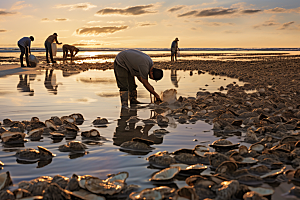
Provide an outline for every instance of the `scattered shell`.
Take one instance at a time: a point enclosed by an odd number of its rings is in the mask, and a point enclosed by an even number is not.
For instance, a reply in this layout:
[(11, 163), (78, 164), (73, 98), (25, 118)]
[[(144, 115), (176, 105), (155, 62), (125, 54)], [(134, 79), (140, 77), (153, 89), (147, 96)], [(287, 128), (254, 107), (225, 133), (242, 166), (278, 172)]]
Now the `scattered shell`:
[(160, 168), (165, 168), (169, 167), (172, 163), (176, 163), (176, 162), (175, 158), (171, 156), (171, 154), (166, 151), (162, 151), (164, 152), (158, 152), (148, 157), (147, 159), (152, 166)]
[(236, 165), (237, 164), (231, 161), (225, 161), (223, 162), (219, 165), (215, 171), (217, 173), (231, 174), (232, 173), (237, 170), (238, 166)]
[(59, 150), (63, 152), (73, 151), (78, 152), (86, 151), (84, 150), (87, 149), (86, 145), (85, 145), (79, 141), (70, 141), (67, 145), (63, 145), (59, 146)]
[(1, 134), (1, 138), (4, 143), (23, 143), (25, 142), (24, 139), (26, 135), (25, 133), (19, 132), (12, 132), (9, 131), (5, 132)]
[(168, 126), (169, 120), (168, 118), (161, 115), (158, 115), (157, 118), (157, 124), (160, 126)]
[(8, 186), (12, 185), (13, 184), (12, 181), (9, 171), (1, 173), (0, 174), (0, 190), (1, 190), (7, 187)]
[(231, 149), (238, 148), (239, 144), (240, 145), (239, 143), (235, 144), (231, 144), (233, 143), (225, 139), (220, 139), (213, 142), (213, 143), (208, 146), (218, 149)]
[(127, 172), (120, 172), (116, 174), (112, 174), (108, 175), (110, 177), (105, 180), (108, 181), (112, 182), (118, 180), (124, 182), (125, 182), (128, 177), (129, 177), (129, 173)]
[(151, 177), (150, 181), (155, 181), (160, 182), (169, 181), (174, 178), (175, 175), (179, 173), (180, 169), (180, 167), (169, 167), (171, 168), (167, 168), (160, 171), (156, 173)]
[(186, 199), (191, 200), (197, 200), (199, 199), (194, 188), (190, 186), (185, 186), (177, 190), (175, 195), (174, 195), (172, 199), (175, 200), (182, 200)]
[(255, 150), (256, 152), (260, 152), (260, 153), (265, 149), (265, 145), (261, 143), (254, 143), (256, 144), (252, 144), (249, 148), (249, 150)]
[(128, 123), (136, 123), (140, 121), (140, 119), (136, 116), (129, 116), (131, 117), (127, 120), (125, 121)]
[(62, 116), (61, 119), (62, 122), (65, 120), (71, 123), (75, 123), (76, 122), (75, 118), (68, 116)]
[(268, 196), (274, 194), (275, 190), (274, 192), (274, 189), (270, 188), (258, 187), (254, 187), (248, 186), (248, 187), (250, 190), (255, 192), (261, 195), (262, 196)]
[(107, 119), (105, 118), (98, 117), (92, 122), (94, 126), (104, 126), (109, 123)]
[(105, 194), (112, 195), (118, 193), (123, 189), (124, 185), (124, 183), (120, 181), (117, 180), (117, 181), (112, 182), (93, 177), (89, 177), (85, 182), (85, 186), (87, 190), (93, 193), (98, 194), (107, 195)]
[(241, 183), (247, 185), (259, 185), (263, 183), (263, 179), (258, 176), (252, 175), (244, 175), (237, 178), (237, 180)]
[(34, 129), (28, 132), (28, 137), (33, 138), (40, 138), (44, 131), (44, 129), (42, 128), (36, 128), (38, 129)]

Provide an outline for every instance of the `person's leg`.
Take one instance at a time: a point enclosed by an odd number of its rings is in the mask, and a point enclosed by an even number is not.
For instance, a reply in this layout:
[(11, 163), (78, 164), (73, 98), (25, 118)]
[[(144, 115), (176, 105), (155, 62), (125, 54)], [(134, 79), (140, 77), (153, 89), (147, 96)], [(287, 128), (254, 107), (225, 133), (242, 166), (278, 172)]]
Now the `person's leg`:
[(47, 42), (48, 43), (46, 40), (44, 44), (46, 51), (46, 59), (47, 63), (51, 63), (50, 62), (48, 58), (48, 53), (49, 51), (48, 46)]
[(25, 48), (25, 53), (26, 63), (27, 67), (30, 67), (29, 59), (28, 55), (29, 57), (29, 53), (28, 50), (29, 52), (28, 47)]
[(138, 101), (137, 98), (137, 89), (136, 91), (137, 86), (135, 82), (135, 79), (133, 75), (132, 77), (130, 73), (128, 76), (129, 90), (129, 94), (130, 104), (138, 104), (142, 103)]
[(118, 65), (115, 60), (114, 65), (114, 71), (117, 84), (118, 88), (119, 88), (120, 96), (121, 100), (122, 108), (128, 108), (128, 89), (129, 91), (128, 76), (129, 72), (124, 68)]
[(50, 57), (52, 63), (56, 63), (53, 59), (52, 46), (52, 44), (48, 42), (47, 41), (48, 45), (48, 46)]
[(174, 52), (175, 60), (176, 62), (177, 60), (177, 51)]
[(66, 55), (66, 49), (63, 48), (63, 63), (65, 63)]
[(20, 61), (21, 67), (25, 67), (23, 64), (23, 57), (25, 53), (25, 48), (22, 46), (18, 44), (19, 47), (21, 52), (20, 57)]

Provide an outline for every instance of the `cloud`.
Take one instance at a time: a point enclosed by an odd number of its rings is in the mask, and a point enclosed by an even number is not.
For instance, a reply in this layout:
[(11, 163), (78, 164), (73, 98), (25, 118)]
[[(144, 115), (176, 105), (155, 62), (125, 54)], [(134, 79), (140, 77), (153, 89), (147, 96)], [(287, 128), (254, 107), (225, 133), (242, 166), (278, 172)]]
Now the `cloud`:
[(175, 6), (169, 9), (168, 12), (174, 12), (180, 10), (186, 6), (183, 5), (179, 5)]
[(51, 20), (48, 18), (44, 18), (40, 20), (43, 22), (53, 22), (51, 21), (56, 22), (60, 22), (69, 21), (69, 19), (65, 18), (57, 18), (53, 20)]
[(26, 1), (16, 1), (18, 2), (14, 3), (10, 9), (11, 10), (18, 10), (22, 9), (26, 7), (32, 7), (32, 5), (30, 4), (22, 4)]
[(84, 3), (72, 4), (59, 4), (54, 7), (57, 8), (69, 8), (69, 12), (70, 11), (77, 9), (81, 9), (86, 11), (93, 8), (97, 7), (97, 6), (92, 4), (88, 2)]
[(192, 10), (194, 11), (190, 11), (182, 14), (177, 15), (177, 17), (183, 17), (195, 15), (195, 14), (199, 12), (195, 10)]
[(57, 22), (68, 21), (69, 21), (69, 19), (63, 18), (57, 18), (53, 21)]
[(200, 11), (199, 13), (194, 16), (199, 17), (203, 17), (214, 16), (229, 15), (233, 14), (237, 12), (238, 11), (231, 8), (211, 8), (213, 9), (208, 9)]
[(99, 16), (104, 15), (110, 15), (114, 14), (121, 15), (140, 15), (152, 13), (157, 13), (157, 11), (152, 10), (148, 10), (148, 9), (157, 7), (153, 4), (148, 4), (150, 5), (141, 5), (129, 7), (123, 9), (119, 8), (105, 8), (100, 10), (95, 14)]
[(104, 36), (102, 35), (112, 34), (116, 32), (124, 30), (128, 28), (128, 26), (111, 26), (101, 27), (95, 26), (97, 27), (88, 27), (80, 28), (75, 31), (75, 34), (79, 36)]
[(289, 27), (291, 27), (289, 26), (293, 24), (296, 22), (293, 21), (289, 22), (282, 24), (282, 26), (276, 30), (284, 30), (288, 28)]
[(86, 22), (89, 24), (99, 23), (103, 21), (88, 21), (90, 22)]
[(9, 15), (18, 14), (15, 12), (9, 12), (4, 10), (6, 9), (0, 9), (0, 16), (3, 15)]
[(280, 24), (278, 23), (273, 20), (267, 20), (269, 21), (265, 21), (264, 23), (257, 25), (253, 26), (254, 29), (257, 29), (263, 26), (263, 27), (267, 27), (276, 26)]
[(152, 26), (157, 25), (156, 23), (142, 22), (143, 23), (139, 23), (138, 26), (144, 27), (148, 26)]
[(228, 31), (224, 31), (224, 33), (229, 34), (235, 34), (240, 33), (240, 31), (234, 30), (226, 30)]
[(233, 26), (234, 24), (233, 23), (229, 23), (217, 22), (208, 22), (210, 23), (205, 23), (205, 25), (210, 26)]
[(291, 9), (287, 9), (278, 7), (275, 8), (266, 10), (263, 12), (270, 13), (300, 13), (300, 7)]
[(251, 10), (247, 9), (249, 10), (242, 10), (241, 12), (245, 14), (252, 14), (260, 12), (262, 12), (262, 10), (257, 10), (253, 9)]
[(44, 22), (48, 22), (51, 21), (47, 18), (44, 18), (40, 21)]
[(4, 29), (0, 29), (0, 33), (3, 33), (8, 31)]

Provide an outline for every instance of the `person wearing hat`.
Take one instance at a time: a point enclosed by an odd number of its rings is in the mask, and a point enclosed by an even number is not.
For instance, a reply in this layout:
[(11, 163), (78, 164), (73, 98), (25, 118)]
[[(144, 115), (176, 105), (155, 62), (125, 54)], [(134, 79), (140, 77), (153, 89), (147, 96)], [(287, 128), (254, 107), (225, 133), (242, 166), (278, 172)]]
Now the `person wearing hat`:
[(117, 84), (120, 94), (122, 108), (128, 108), (128, 98), (130, 98), (130, 104), (137, 104), (141, 103), (137, 99), (137, 93), (135, 81), (134, 77), (137, 77), (138, 79), (149, 92), (155, 96), (157, 102), (161, 102), (160, 97), (155, 91), (148, 81), (148, 74), (150, 79), (156, 80), (160, 80), (163, 76), (163, 71), (160, 69), (154, 68), (152, 59), (146, 54), (140, 51), (132, 49), (128, 49), (121, 52), (116, 56), (114, 63), (114, 71)]
[(61, 44), (63, 43), (59, 43), (57, 39), (57, 35), (58, 37), (57, 33), (53, 33), (55, 34), (49, 36), (46, 40), (44, 44), (45, 45), (46, 53), (46, 59), (47, 63), (51, 63), (50, 62), (48, 58), (48, 53), (50, 53), (50, 58), (52, 63), (56, 63), (57, 62), (53, 60), (52, 47), (52, 43), (56, 42), (57, 44)]
[(26, 60), (27, 67), (29, 67), (30, 66), (29, 61), (29, 54), (31, 54), (30, 45), (31, 47), (31, 41), (34, 41), (34, 37), (32, 36), (29, 37), (24, 37), (19, 40), (17, 44), (18, 44), (18, 48), (19, 47), (21, 52), (20, 57), (20, 61), (21, 67), (26, 67), (23, 64), (23, 57), (25, 54)]
[(177, 51), (179, 50), (178, 45), (178, 40), (179, 42), (178, 38), (174, 38), (176, 39), (172, 42), (171, 47), (171, 61), (174, 61), (174, 57), (175, 57), (175, 61), (177, 61)]

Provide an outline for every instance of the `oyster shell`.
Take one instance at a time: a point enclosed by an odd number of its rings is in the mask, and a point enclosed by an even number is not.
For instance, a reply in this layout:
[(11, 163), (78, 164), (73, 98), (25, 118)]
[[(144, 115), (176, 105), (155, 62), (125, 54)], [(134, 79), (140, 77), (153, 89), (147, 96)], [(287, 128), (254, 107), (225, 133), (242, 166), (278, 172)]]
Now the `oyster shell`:
[(175, 160), (181, 163), (187, 164), (189, 165), (193, 165), (199, 163), (203, 163), (205, 164), (209, 162), (207, 156), (206, 158), (202, 158), (194, 155), (195, 154), (185, 153), (181, 153), (179, 154), (174, 156)]
[(169, 167), (171, 168), (167, 168), (155, 173), (151, 178), (150, 181), (162, 182), (167, 181), (171, 181), (174, 177), (174, 176), (178, 174), (180, 170), (180, 167)]
[(127, 172), (120, 172), (116, 174), (111, 174), (107, 175), (110, 177), (105, 180), (108, 181), (112, 182), (118, 180), (122, 182), (125, 182), (128, 177), (129, 177), (129, 173)]
[(74, 119), (76, 120), (76, 124), (80, 125), (84, 122), (84, 118), (82, 114), (78, 113), (75, 113), (68, 116), (75, 118)]
[(35, 150), (36, 149), (28, 148), (30, 149), (18, 150), (15, 154), (18, 160), (33, 161), (37, 161), (41, 158), (40, 157), (39, 151)]
[(278, 175), (284, 172), (284, 171), (286, 167), (284, 167), (280, 169), (273, 170), (265, 174), (260, 176), (260, 177), (264, 179), (267, 178), (273, 177)]
[(298, 198), (300, 198), (300, 187), (299, 186), (295, 186), (291, 188), (288, 193), (284, 194), (287, 195), (294, 196)]
[(4, 143), (21, 143), (25, 142), (24, 139), (26, 134), (21, 132), (13, 132), (7, 131), (1, 134), (1, 138)]
[(42, 133), (43, 135), (44, 129), (42, 128), (36, 128), (38, 129), (34, 129), (28, 132), (28, 137), (33, 138), (41, 138)]
[(194, 148), (194, 153), (199, 156), (202, 157), (206, 156), (204, 154), (207, 152), (209, 152), (209, 148), (203, 145), (196, 145)]
[(41, 146), (38, 146), (38, 148), (40, 156), (40, 160), (48, 160), (53, 158), (51, 157), (57, 156), (51, 152), (47, 149)]
[(89, 177), (85, 182), (85, 186), (87, 190), (93, 193), (97, 194), (108, 195), (106, 194), (111, 195), (121, 192), (121, 191), (124, 187), (124, 183), (121, 181), (117, 180), (112, 182), (93, 177)]
[(171, 156), (171, 154), (166, 151), (162, 151), (164, 152), (158, 152), (148, 157), (147, 159), (152, 166), (160, 168), (165, 168), (169, 167), (172, 163), (176, 163), (176, 162), (175, 158)]
[(12, 181), (9, 171), (1, 173), (0, 174), (0, 190), (1, 190), (7, 187), (8, 186), (12, 185), (13, 184)]
[(252, 144), (249, 148), (249, 150), (255, 150), (255, 151), (260, 153), (265, 149), (265, 145), (261, 143), (257, 142), (259, 143)]
[(197, 200), (199, 199), (194, 188), (190, 186), (185, 186), (177, 190), (175, 195), (174, 195), (172, 199), (175, 200), (182, 200), (186, 199), (191, 200)]
[[(193, 175), (191, 176), (187, 178), (186, 177), (185, 183), (186, 181), (187, 185), (196, 187), (197, 186), (198, 186), (205, 188), (211, 188), (211, 186), (218, 184), (213, 180), (212, 176), (206, 177), (199, 175)], [(223, 182), (222, 180), (221, 182)]]
[(251, 167), (248, 171), (253, 174), (258, 175), (262, 175), (270, 172), (271, 170), (267, 167), (264, 165), (258, 165), (260, 166)]
[(134, 141), (128, 141), (124, 142), (120, 145), (121, 149), (129, 150), (134, 151), (148, 151), (146, 152), (153, 150), (154, 148), (142, 142)]
[(105, 118), (98, 117), (92, 122), (94, 126), (107, 126), (105, 125), (109, 123), (107, 119)]
[(180, 171), (179, 174), (181, 175), (188, 176), (200, 174), (201, 172), (207, 169), (207, 166), (205, 166), (201, 164), (189, 165), (191, 166), (184, 167), (184, 164), (179, 165), (173, 164), (169, 166), (172, 166), (170, 167), (178, 166), (180, 167)]
[(32, 196), (30, 192), (26, 190), (21, 188), (18, 188), (14, 190), (13, 193), (16, 199), (19, 199)]
[(82, 152), (86, 150), (84, 149), (87, 149), (86, 145), (82, 143), (79, 141), (71, 141), (65, 145), (63, 145), (59, 146), (59, 150), (63, 152), (67, 152), (71, 151), (78, 152)]
[(127, 120), (125, 121), (128, 123), (136, 123), (140, 121), (140, 119), (136, 116), (129, 116), (131, 117)]
[(174, 192), (174, 189), (170, 188), (166, 186), (162, 186), (160, 187), (152, 188), (148, 188), (143, 190), (140, 192), (134, 192), (129, 195), (129, 198), (132, 200), (149, 200), (147, 199), (156, 200), (160, 200), (172, 193)]
[(248, 148), (245, 146), (243, 145), (239, 147), (239, 154), (242, 155), (248, 153)]
[(237, 178), (237, 180), (241, 183), (247, 185), (259, 185), (263, 183), (263, 179), (258, 176), (252, 175), (244, 175)]
[(239, 182), (237, 180), (234, 180), (230, 181), (225, 181), (221, 183), (221, 185), (222, 187), (217, 189), (216, 191), (217, 197), (216, 199), (228, 200), (232, 199), (232, 198), (237, 191), (239, 187)]
[(230, 161), (230, 158), (229, 157), (224, 155), (225, 154), (218, 153), (214, 153), (209, 156), (210, 165), (215, 168), (216, 168), (222, 163), (225, 161)]
[(76, 123), (76, 122), (75, 118), (68, 116), (62, 116), (61, 119), (62, 122), (65, 120), (71, 123)]
[(238, 148), (239, 144), (240, 145), (239, 143), (235, 144), (231, 144), (233, 143), (225, 139), (220, 139), (213, 142), (213, 143), (208, 146), (215, 148), (219, 150), (230, 149)]
[(50, 128), (54, 130), (57, 130), (57, 126), (55, 124), (52, 120), (46, 120), (45, 123), (46, 127)]
[(268, 196), (274, 194), (275, 190), (274, 192), (274, 189), (270, 188), (258, 187), (254, 187), (248, 186), (248, 187), (250, 190), (255, 192), (261, 195), (262, 196)]
[(252, 192), (248, 192), (243, 195), (243, 199), (246, 200), (268, 200), (268, 199), (262, 196), (256, 192), (254, 191), (250, 191)]
[(104, 137), (101, 137), (99, 131), (95, 129), (92, 129), (88, 131), (81, 132), (81, 136), (86, 137), (84, 138), (95, 139), (100, 139)]
[(232, 173), (238, 169), (238, 166), (236, 165), (237, 164), (231, 161), (225, 161), (223, 162), (219, 165), (215, 171), (217, 173), (221, 173), (228, 174), (228, 175)]

